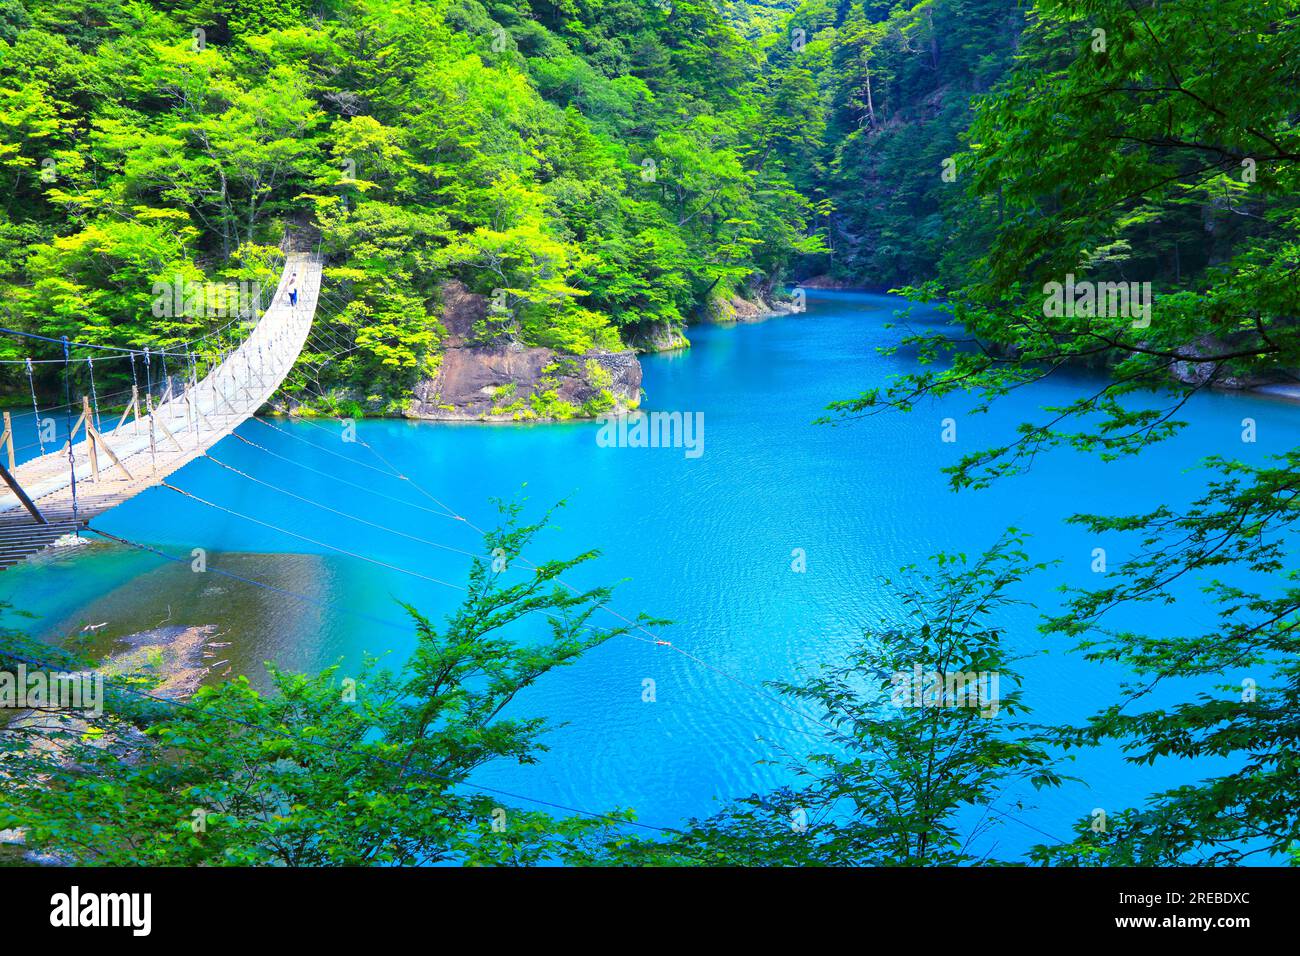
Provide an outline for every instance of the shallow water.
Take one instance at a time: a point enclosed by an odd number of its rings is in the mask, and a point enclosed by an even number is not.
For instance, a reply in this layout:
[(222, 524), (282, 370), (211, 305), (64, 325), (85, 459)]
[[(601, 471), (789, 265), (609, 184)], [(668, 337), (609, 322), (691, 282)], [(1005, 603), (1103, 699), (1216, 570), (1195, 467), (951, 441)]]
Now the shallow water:
[[(1188, 430), (1140, 460), (1106, 464), (1065, 451), (1040, 457), (1031, 472), (984, 491), (953, 494), (940, 470), (964, 452), (1004, 441), (1016, 423), (1097, 385), (1088, 374), (1063, 375), (1015, 393), (987, 415), (968, 415), (969, 399), (955, 398), (838, 427), (811, 425), (826, 406), (913, 367), (911, 358), (876, 354), (899, 333), (883, 327), (900, 303), (889, 296), (815, 292), (806, 313), (750, 326), (694, 328), (688, 353), (645, 358), (646, 409), (704, 413), (704, 455), (690, 459), (679, 449), (601, 448), (596, 425), (490, 426), (362, 421), (358, 435), (446, 505), (486, 528), (494, 518), (489, 498), (527, 495), (533, 513), (562, 498), (568, 503), (528, 556), (534, 561), (597, 547), (603, 558), (570, 576), (577, 585), (621, 580), (614, 607), (674, 620), (660, 636), (708, 663), (707, 667), (648, 642), (619, 637), (520, 695), (516, 709), (563, 721), (539, 765), (489, 767), (477, 780), (536, 798), (594, 810), (633, 806), (642, 821), (667, 826), (788, 778), (782, 767), (761, 765), (783, 747), (798, 754), (819, 743), (812, 726), (753, 690), (756, 684), (839, 658), (862, 628), (899, 615), (880, 577), (941, 550), (979, 553), (1011, 525), (1032, 533), (1031, 556), (1062, 563), (1020, 592), (1050, 611), (1061, 582), (1091, 583), (1092, 548), (1107, 547), (1112, 566), (1137, 542), (1095, 536), (1061, 523), (1073, 511), (1130, 512), (1187, 500), (1200, 486), (1191, 466), (1213, 452), (1255, 460), (1300, 443), (1300, 416), (1292, 406), (1242, 396), (1198, 395), (1185, 410)], [(252, 672), (263, 659), (291, 668), (314, 668), (369, 651), (404, 655), (413, 643), (398, 598), (436, 618), (456, 604), (458, 592), (427, 579), (463, 582), (469, 558), (337, 516), (199, 460), (174, 476), (172, 482), (232, 511), (222, 512), (156, 487), (96, 521), (103, 530), (160, 548), (177, 561), (101, 543), (0, 575), (0, 599), (34, 614), (29, 630), (51, 638), (104, 622), (96, 643), (159, 624), (220, 624), (236, 670)], [(253, 422), (239, 434), (323, 473), (309, 472), (228, 438), (215, 456), (275, 486), (450, 548), (479, 551), (475, 533), (383, 468), (363, 447), (340, 441), (339, 426)], [(1207, 773), (1209, 765), (1131, 768), (1111, 749), (1084, 754), (1069, 771), (1088, 781), (1045, 794), (1008, 794), (998, 806), (1011, 814), (983, 847), (1007, 856), (1068, 830), (1095, 807), (1121, 808), (1149, 792)], [(1081, 660), (1035, 630), (1038, 612), (1026, 606), (1005, 614), (1010, 642), (1035, 657), (1021, 665), (1036, 719), (1077, 721), (1113, 698), (1120, 672)], [(1168, 629), (1203, 627), (1215, 616), (1193, 593), (1161, 620)], [(208, 565), (282, 590), (276, 591), (189, 569), (194, 548), (206, 549)], [(1241, 444), (1241, 419), (1258, 421), (1258, 443)], [(957, 442), (941, 442), (941, 421), (957, 420)], [(790, 568), (795, 548), (806, 552), (806, 573)], [(656, 702), (642, 701), (646, 678), (655, 681)], [(327, 545), (394, 566), (390, 568), (338, 553)], [(1034, 808), (1013, 809), (1014, 797), (1024, 796)], [(939, 321), (924, 310), (913, 321)]]

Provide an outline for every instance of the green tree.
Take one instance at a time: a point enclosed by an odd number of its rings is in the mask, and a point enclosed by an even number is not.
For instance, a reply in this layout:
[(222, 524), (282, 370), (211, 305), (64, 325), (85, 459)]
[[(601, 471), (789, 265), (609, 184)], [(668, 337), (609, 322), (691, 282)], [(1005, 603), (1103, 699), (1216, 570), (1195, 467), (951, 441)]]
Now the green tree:
[(715, 816), (695, 823), (677, 840), (633, 847), (649, 861), (715, 860), (720, 864), (862, 866), (958, 865), (984, 861), (972, 844), (1010, 812), (1022, 808), (1016, 786), (1053, 787), (1061, 782), (1046, 744), (1045, 729), (1026, 723), (1019, 678), (998, 622), (999, 611), (1015, 601), (1008, 592), (1029, 573), (1042, 568), (1029, 562), (1018, 535), (1011, 533), (972, 564), (952, 554), (935, 556), (932, 570), (904, 567), (898, 580), (887, 582), (900, 604), (901, 614), (866, 632), (842, 665), (827, 667), (801, 681), (770, 683), (786, 704), (816, 721), (824, 748), (804, 757), (787, 755), (796, 783), (730, 804)]
[[(1289, 378), (1300, 368), (1295, 282), (1299, 135), (1292, 89), (1298, 77), (1296, 3), (1227, 2), (1211, 8), (1117, 0), (1043, 0), (1035, 5), (1017, 68), (978, 104), (968, 152), (959, 158), (971, 200), (993, 224), (989, 249), (951, 280), (911, 290), (918, 299), (944, 298), (963, 334), (921, 332), (904, 337), (925, 364), (922, 370), (833, 407), (842, 418), (911, 407), (922, 397), (970, 391), (980, 409), (1065, 367), (1091, 363), (1109, 373), (1095, 387), (1025, 423), (997, 446), (968, 453), (948, 471), (955, 488), (977, 488), (1030, 467), (1037, 456), (1060, 446), (1109, 458), (1145, 454), (1183, 428), (1179, 413), (1192, 395), (1214, 385)], [(1066, 850), (1039, 849), (1045, 861), (1116, 863), (1236, 863), (1260, 854), (1283, 859), (1300, 833), (1300, 804), (1294, 782), (1295, 634), (1300, 598), (1286, 554), (1296, 532), (1295, 449), (1252, 464), (1219, 454), (1204, 461), (1204, 490), (1191, 504), (1126, 515), (1078, 515), (1072, 520), (1091, 530), (1139, 535), (1137, 554), (1110, 571), (1103, 585), (1072, 594), (1065, 614), (1045, 620), (1044, 629), (1075, 641), (1089, 658), (1125, 664), (1136, 675), (1121, 701), (1104, 707), (1083, 727), (1061, 729), (1059, 741), (1072, 746), (1117, 743), (1134, 763), (1229, 758), (1198, 782), (1155, 795), (1146, 805), (1109, 815), (1117, 823), (1101, 836), (1087, 831)], [(1147, 281), (1154, 290), (1149, 312), (1106, 308), (1057, 308), (1052, 296), (1067, 276), (1098, 282)], [(1218, 620), (1210, 627), (1148, 615), (1142, 632), (1110, 623), (1118, 607), (1174, 607), (1184, 587), (1200, 587), (1219, 603)], [(1251, 690), (1210, 684), (1235, 666), (1252, 672)], [(1150, 705), (1152, 689), (1187, 687), (1177, 706)], [(1191, 238), (1190, 222), (1210, 238)]]
[[(183, 705), (169, 704), (149, 692), (159, 675), (144, 672), (113, 676), (103, 715), (29, 714), (10, 721), (0, 734), (0, 828), (21, 828), (29, 847), (74, 865), (420, 865), (442, 861), (515, 865), (587, 859), (630, 814), (558, 817), (473, 787), (472, 773), (495, 761), (534, 762), (545, 749), (546, 718), (526, 715), (512, 705), (531, 684), (626, 629), (599, 627), (592, 616), (609, 599), (609, 589), (570, 590), (560, 577), (597, 554), (544, 562), (527, 571), (508, 568), (545, 524), (521, 524), (518, 506), (510, 506), (501, 529), (484, 535), (485, 554), (502, 555), (473, 562), (463, 603), (439, 626), (409, 607), (416, 633), (415, 650), (396, 671), (371, 658), (350, 679), (340, 666), (310, 676), (270, 670), (271, 691), (259, 692), (243, 677), (202, 689)], [(57, 652), (5, 630), (0, 656), (9, 667), (34, 655), (47, 662)]]

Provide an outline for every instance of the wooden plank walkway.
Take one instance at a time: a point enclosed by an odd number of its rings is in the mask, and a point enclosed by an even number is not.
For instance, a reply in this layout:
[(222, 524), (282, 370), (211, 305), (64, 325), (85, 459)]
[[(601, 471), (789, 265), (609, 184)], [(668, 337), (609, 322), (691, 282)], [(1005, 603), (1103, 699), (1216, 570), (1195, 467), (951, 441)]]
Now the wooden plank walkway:
[[(311, 327), (320, 288), (322, 260), (316, 253), (289, 254), (276, 293), (268, 309), (243, 343), (201, 381), (188, 384), (179, 394), (164, 394), (157, 408), (140, 408), (141, 415), (100, 433), (99, 443), (83, 428), (73, 440), (71, 464), (67, 445), (17, 467), (12, 474), (48, 523), (41, 524), (12, 490), (0, 482), (0, 570), (11, 567), (64, 536), (86, 526), (90, 520), (162, 480), (212, 447), (265, 405), (276, 392), (301, 352)], [(297, 274), (298, 303), (291, 307), (287, 291), (292, 274)]]

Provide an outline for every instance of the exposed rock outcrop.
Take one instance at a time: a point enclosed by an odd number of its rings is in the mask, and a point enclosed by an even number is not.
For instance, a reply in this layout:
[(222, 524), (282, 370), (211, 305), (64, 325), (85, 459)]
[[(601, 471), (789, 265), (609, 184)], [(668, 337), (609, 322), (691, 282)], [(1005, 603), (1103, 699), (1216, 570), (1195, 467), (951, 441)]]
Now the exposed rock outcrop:
[(709, 297), (701, 312), (701, 321), (717, 324), (750, 323), (757, 322), (779, 315), (792, 314), (795, 310), (793, 303), (771, 302), (759, 296), (749, 297), (737, 295), (720, 295), (716, 294)]
[(1177, 350), (1179, 354), (1187, 356), (1187, 360), (1175, 361), (1170, 367), (1170, 373), (1174, 379), (1184, 384), (1199, 386), (1209, 385), (1214, 388), (1229, 390), (1244, 390), (1279, 382), (1281, 376), (1274, 374), (1233, 375), (1219, 368), (1211, 361), (1196, 361), (1197, 358), (1232, 352), (1231, 347), (1213, 336), (1207, 335), (1199, 338), (1193, 343)]
[(642, 369), (632, 350), (571, 355), (553, 349), (501, 341), (478, 342), (475, 326), (488, 317), (488, 298), (469, 291), (463, 284), (452, 280), (442, 287), (444, 348), (436, 374), (414, 386), (414, 399), (405, 413), (410, 418), (452, 421), (532, 421), (590, 417), (607, 412), (627, 411), (639, 405)]
[(857, 288), (851, 282), (834, 278), (824, 274), (798, 281), (798, 285), (805, 288), (828, 290), (843, 290)]
[[(213, 641), (218, 634), (217, 625), (162, 626), (121, 638), (119, 642), (126, 648), (114, 653), (96, 671), (110, 681), (119, 681), (136, 674), (153, 674), (158, 683), (148, 689), (151, 696), (172, 701), (185, 701), (195, 693), (205, 678), (227, 660), (211, 661), (224, 655), (225, 643)], [(43, 735), (36, 738), (35, 747), (53, 754), (58, 752), (54, 729), (78, 736), (86, 735), (95, 724), (75, 710), (60, 711), (56, 708), (36, 711), (17, 710), (3, 725), (3, 732), (21, 731), (24, 726), (37, 725), (43, 728)], [(0, 831), (0, 866), (17, 864), (67, 866), (71, 862), (56, 856), (27, 849), (27, 829), (22, 827)], [(92, 746), (108, 751), (121, 763), (135, 763), (147, 740), (144, 733), (124, 722), (116, 731), (83, 738)], [(77, 674), (86, 681), (93, 680), (96, 672), (84, 671)], [(103, 699), (95, 699), (94, 704), (102, 706)], [(58, 757), (68, 767), (68, 758)], [(228, 666), (222, 676), (231, 672)]]
[(211, 671), (223, 676), (231, 670), (225, 657), (224, 643), (213, 641), (220, 631), (216, 625), (185, 626), (170, 625), (155, 628), (120, 639), (128, 648), (111, 656), (103, 669), (108, 676), (153, 671), (161, 682), (150, 691), (154, 696), (183, 701), (193, 695)]
[(689, 347), (691, 343), (680, 326), (674, 323), (664, 322), (647, 324), (635, 330), (627, 336), (628, 344), (639, 353), (657, 353), (674, 351)]

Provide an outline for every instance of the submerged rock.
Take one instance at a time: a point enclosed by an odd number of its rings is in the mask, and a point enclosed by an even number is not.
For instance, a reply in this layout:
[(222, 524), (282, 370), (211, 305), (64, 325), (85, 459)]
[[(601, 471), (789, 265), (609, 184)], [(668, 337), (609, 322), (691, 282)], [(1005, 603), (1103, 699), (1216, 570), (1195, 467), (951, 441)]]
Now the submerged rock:
[(218, 664), (223, 666), (229, 663), (219, 651), (211, 649), (218, 646), (213, 641), (220, 631), (216, 625), (185, 626), (173, 625), (158, 627), (119, 639), (118, 643), (127, 645), (126, 649), (112, 655), (102, 668), (109, 677), (145, 672), (154, 674), (160, 683), (150, 691), (154, 696), (181, 700), (189, 698), (213, 669), (221, 674)]
[[(218, 663), (224, 666), (228, 661), (211, 662), (226, 645), (212, 640), (219, 633), (216, 625), (196, 626), (162, 626), (120, 638), (117, 643), (126, 647), (111, 655), (97, 670), (106, 678), (116, 681), (149, 673), (157, 682), (147, 688), (151, 696), (180, 702), (189, 698)], [(96, 724), (75, 710), (42, 709), (38, 711), (18, 710), (4, 724), (0, 732), (21, 731), (25, 726), (38, 725), (44, 729), (44, 735), (35, 740), (34, 747), (54, 753), (58, 752), (55, 730), (78, 736), (86, 735)], [(23, 863), (42, 866), (67, 866), (72, 862), (55, 855), (27, 848), (27, 827), (0, 830), (0, 865)], [(84, 738), (89, 745), (106, 750), (119, 762), (132, 763), (139, 759), (139, 752), (149, 744), (146, 735), (136, 728), (121, 722), (114, 731)], [(82, 671), (76, 675), (90, 679), (95, 672)], [(60, 757), (60, 762), (69, 767), (74, 766), (67, 757)]]

